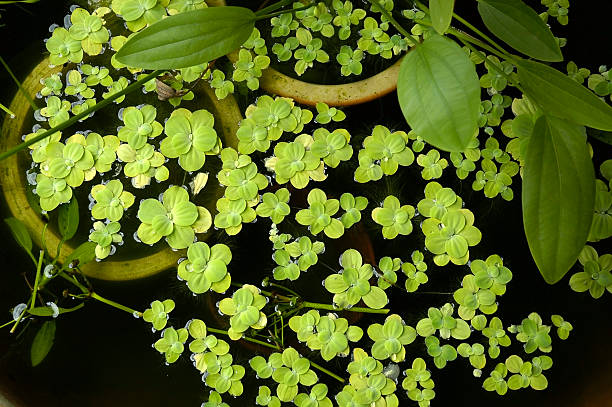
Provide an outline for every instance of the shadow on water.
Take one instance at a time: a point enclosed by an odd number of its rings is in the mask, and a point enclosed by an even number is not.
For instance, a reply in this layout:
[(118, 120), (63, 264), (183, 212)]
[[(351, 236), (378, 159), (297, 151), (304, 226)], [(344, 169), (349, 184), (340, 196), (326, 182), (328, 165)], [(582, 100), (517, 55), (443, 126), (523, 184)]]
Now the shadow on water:
[[(612, 337), (611, 296), (607, 292), (599, 301), (568, 288), (569, 275), (554, 287), (544, 283), (530, 257), (520, 222), (520, 191), (516, 190), (514, 201), (490, 200), (472, 191), (470, 182), (458, 183), (448, 168), (441, 183), (452, 186), (476, 215), (476, 224), (483, 232), (483, 242), (472, 250), (472, 258), (483, 258), (494, 253), (500, 254), (515, 276), (500, 301), (498, 314), (505, 324), (518, 323), (532, 311), (540, 313), (547, 324), (551, 314), (560, 314), (575, 327), (568, 340), (560, 341), (553, 332), (553, 368), (547, 372), (550, 387), (544, 391), (514, 391), (503, 397), (481, 390), (482, 379), (472, 378), (472, 369), (465, 360), (458, 360), (439, 371), (430, 363), (421, 340), (408, 347), (408, 359), (423, 355), (433, 370), (436, 394), (433, 405), (478, 406), (511, 406), (600, 407), (612, 406), (612, 354), (609, 341)], [(47, 359), (37, 368), (29, 368), (29, 348), (36, 326), (31, 326), (24, 335), (15, 338), (5, 329), (0, 332), (0, 386), (15, 390), (27, 405), (48, 407), (197, 406), (206, 399), (209, 391), (186, 356), (171, 366), (164, 366), (162, 358), (150, 345), (160, 336), (129, 314), (89, 301), (84, 310), (59, 317), (55, 344)], [(108, 297), (142, 311), (154, 299), (173, 298), (178, 303), (169, 324), (180, 328), (192, 317), (201, 317), (214, 325), (219, 323), (210, 312), (210, 303), (190, 293), (182, 282), (177, 281), (175, 271), (171, 270), (146, 280), (116, 284), (99, 281), (94, 283), (96, 290)], [(47, 26), (53, 21), (61, 21), (64, 13), (57, 3), (43, 0), (38, 4), (8, 9), (2, 13), (3, 32), (20, 33), (11, 41), (3, 41), (2, 56), (13, 57), (11, 64), (17, 72), (28, 72), (42, 52), (40, 38), (48, 36)], [(273, 267), (269, 242), (260, 236), (267, 233), (268, 223), (261, 220), (249, 226), (236, 238), (230, 239), (219, 233), (211, 239), (229, 244), (234, 254), (230, 269), (235, 281), (259, 282)], [(332, 170), (325, 186), (341, 185), (341, 189), (368, 197), (371, 203), (380, 202), (389, 193), (397, 194), (401, 201), (415, 205), (420, 198), (423, 184), (414, 165), (392, 180), (384, 179), (366, 187), (344, 183), (354, 168)], [(24, 281), (23, 273), (32, 278), (31, 262), (12, 240), (6, 227), (2, 223), (0, 245), (2, 281), (0, 285), (0, 309), (7, 310), (28, 296), (29, 291)], [(606, 27), (604, 13), (587, 14), (590, 6), (580, 2), (570, 8), (570, 27), (575, 26), (564, 54), (592, 69), (603, 63), (583, 42), (573, 39), (572, 34), (589, 42), (598, 35), (597, 27)], [(353, 135), (356, 146), (375, 124), (383, 124), (392, 129), (407, 129), (391, 95), (381, 100), (347, 110), (348, 123), (344, 123)], [(427, 306), (440, 306), (453, 298), (446, 296), (394, 292), (391, 297), (392, 304), (402, 304), (394, 309), (412, 326), (423, 317)], [(387, 241), (380, 240), (380, 231), (364, 216), (364, 230), (371, 236), (377, 259), (387, 254), (407, 259), (412, 250), (423, 248), (422, 237), (414, 236)], [(467, 267), (446, 267), (442, 269), (429, 265), (430, 286), (440, 291), (455, 291)], [(235, 363), (245, 364), (257, 349), (235, 347)], [(321, 294), (320, 279), (308, 277), (317, 284), (310, 288), (296, 287), (310, 300)], [(245, 391), (253, 401), (257, 386), (248, 367)], [(596, 154), (602, 159), (611, 158), (610, 148), (593, 141)], [(337, 269), (337, 254), (329, 250), (324, 261)], [(502, 353), (501, 360), (513, 353), (522, 354), (522, 349), (514, 345)], [(413, 405), (399, 389), (400, 405)], [(3, 72), (3, 89), (12, 89)], [(1, 97), (4, 104), (12, 93), (5, 91)], [(231, 397), (226, 397), (228, 405), (238, 405)], [(489, 359), (485, 373), (496, 364)], [(341, 374), (338, 362), (330, 367)], [(3, 311), (2, 324), (10, 315)], [(333, 393), (340, 388), (331, 383)], [(601, 251), (611, 249), (595, 245)]]

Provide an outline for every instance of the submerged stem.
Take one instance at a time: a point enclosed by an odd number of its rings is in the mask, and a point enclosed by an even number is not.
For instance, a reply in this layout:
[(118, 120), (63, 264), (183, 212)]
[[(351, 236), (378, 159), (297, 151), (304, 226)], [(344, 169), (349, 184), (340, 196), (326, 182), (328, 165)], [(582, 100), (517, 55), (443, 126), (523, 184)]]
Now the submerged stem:
[(41, 271), (42, 267), (42, 263), (44, 258), (44, 252), (45, 251), (41, 250), (39, 256), (36, 273), (34, 285), (31, 296), (30, 305), (29, 309), (32, 309), (34, 306), (37, 293), (39, 285)]
[(309, 308), (326, 310), (335, 311), (342, 311), (359, 312), (379, 314), (386, 314), (391, 310), (387, 309), (374, 309), (366, 307), (360, 307), (342, 308), (338, 308), (330, 304), (317, 303), (304, 301), (300, 304), (304, 307)]

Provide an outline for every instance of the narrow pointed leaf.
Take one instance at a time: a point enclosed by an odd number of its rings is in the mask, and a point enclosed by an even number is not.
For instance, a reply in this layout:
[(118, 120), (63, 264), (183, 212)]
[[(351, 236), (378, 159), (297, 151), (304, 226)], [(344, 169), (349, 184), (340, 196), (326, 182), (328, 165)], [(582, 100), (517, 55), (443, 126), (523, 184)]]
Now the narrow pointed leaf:
[(198, 65), (218, 58), (240, 47), (249, 37), (254, 27), (255, 15), (251, 10), (241, 7), (223, 6), (225, 7), (211, 7), (182, 13), (167, 17), (143, 30), (127, 41), (115, 56), (118, 61), (129, 66), (148, 69), (178, 69)]
[(76, 233), (78, 228), (79, 222), (79, 208), (77, 199), (73, 197), (70, 202), (59, 207), (58, 212), (58, 225), (60, 233), (64, 240), (68, 240), (72, 238)]
[(455, 0), (430, 0), (429, 4), (431, 17), (434, 28), (440, 35), (443, 35), (451, 24)]
[(505, 42), (513, 48), (529, 56), (543, 61), (556, 62), (564, 60), (559, 46), (552, 32), (535, 11), (520, 0), (478, 0), (478, 10), (485, 25), (494, 35)]
[(526, 95), (547, 113), (572, 121), (578, 124), (606, 131), (612, 131), (612, 108), (579, 83), (558, 71), (546, 65), (534, 61), (522, 60), (518, 63), (518, 70), (519, 80)]
[(8, 218), (5, 218), (5, 222), (9, 227), (13, 236), (19, 245), (27, 251), (31, 253), (32, 247), (32, 241), (28, 231), (25, 225), (19, 219), (12, 217)]
[(46, 321), (41, 327), (37, 333), (33, 341), (30, 352), (32, 366), (36, 366), (44, 360), (53, 345), (55, 337), (56, 325), (54, 320)]
[(442, 150), (459, 152), (464, 151), (478, 129), (478, 119), (480, 104), (480, 86), (474, 63), (469, 58), (467, 54), (454, 42), (444, 37), (434, 35), (412, 49), (401, 62), (397, 88), (399, 102), (405, 118), (414, 131), (428, 143)]
[(595, 187), (595, 173), (586, 142), (586, 135), (584, 127), (550, 116), (543, 116), (538, 119), (529, 142), (524, 169), (522, 193), (523, 222), (528, 243), (534, 260), (546, 282), (553, 284), (560, 280), (574, 264), (586, 242), (593, 214)]

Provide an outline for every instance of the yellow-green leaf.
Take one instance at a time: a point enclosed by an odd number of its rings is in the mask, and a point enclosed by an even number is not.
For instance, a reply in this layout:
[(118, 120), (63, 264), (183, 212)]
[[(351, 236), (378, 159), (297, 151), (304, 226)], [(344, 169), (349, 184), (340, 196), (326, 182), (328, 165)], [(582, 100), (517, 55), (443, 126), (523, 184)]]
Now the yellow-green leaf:
[(33, 341), (30, 352), (32, 366), (36, 366), (44, 360), (53, 345), (54, 341), (56, 328), (55, 321), (51, 320), (45, 322), (37, 333)]
[(451, 24), (455, 0), (430, 0), (429, 4), (432, 23), (436, 31), (441, 35), (443, 35)]

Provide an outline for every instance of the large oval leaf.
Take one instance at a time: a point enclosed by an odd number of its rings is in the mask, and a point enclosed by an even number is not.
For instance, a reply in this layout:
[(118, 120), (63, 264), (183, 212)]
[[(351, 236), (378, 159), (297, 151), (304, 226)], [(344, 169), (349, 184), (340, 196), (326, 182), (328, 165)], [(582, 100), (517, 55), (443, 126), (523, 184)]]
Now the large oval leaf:
[(542, 60), (554, 62), (564, 60), (559, 46), (551, 31), (535, 11), (520, 0), (478, 0), (478, 10), (486, 27), (496, 36), (515, 49), (531, 57)]
[(526, 236), (534, 260), (546, 282), (553, 284), (560, 280), (573, 265), (586, 242), (593, 214), (595, 189), (595, 174), (587, 145), (585, 128), (558, 118), (544, 115), (537, 120), (533, 133), (529, 141), (523, 176), (522, 197), (523, 219)]
[(68, 240), (72, 238), (76, 233), (78, 229), (79, 221), (79, 208), (77, 199), (74, 196), (68, 203), (60, 206), (58, 210), (58, 225), (60, 233), (64, 240)]
[(578, 124), (606, 131), (612, 131), (612, 108), (579, 83), (558, 71), (544, 64), (527, 60), (522, 60), (517, 62), (519, 80), (526, 95), (547, 113), (572, 121)]
[(434, 28), (439, 34), (443, 35), (451, 24), (455, 0), (430, 0), (429, 4), (432, 23)]
[(442, 150), (460, 152), (465, 150), (477, 131), (480, 102), (480, 86), (474, 63), (469, 58), (467, 54), (454, 42), (444, 37), (434, 35), (412, 49), (402, 61), (398, 79), (397, 90), (400, 106), (406, 120), (416, 133), (427, 142)]
[(54, 343), (56, 327), (54, 319), (50, 321), (46, 321), (41, 327), (37, 333), (33, 341), (30, 352), (32, 366), (36, 366), (44, 360)]
[(251, 10), (241, 7), (223, 6), (225, 7), (211, 7), (182, 13), (165, 18), (140, 32), (126, 42), (116, 55), (118, 61), (129, 66), (148, 69), (178, 69), (201, 64), (218, 58), (240, 47), (249, 37), (254, 27), (255, 15)]

